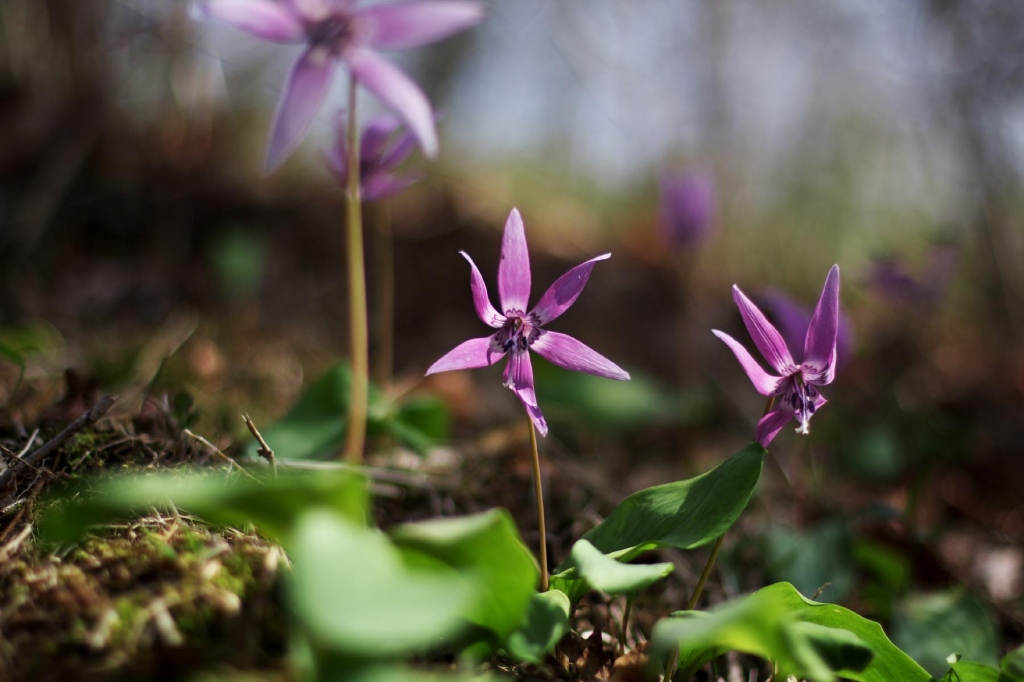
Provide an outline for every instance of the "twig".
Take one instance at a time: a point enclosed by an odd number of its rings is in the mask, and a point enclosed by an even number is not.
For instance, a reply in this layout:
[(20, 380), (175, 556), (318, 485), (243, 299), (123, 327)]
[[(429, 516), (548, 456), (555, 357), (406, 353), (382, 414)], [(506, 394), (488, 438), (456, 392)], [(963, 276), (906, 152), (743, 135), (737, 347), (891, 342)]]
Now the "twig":
[(214, 454), (226, 462), (232, 468), (236, 468), (247, 477), (253, 480), (258, 480), (240, 465), (232, 458), (225, 453), (219, 448), (203, 437), (195, 433), (188, 429), (184, 429), (183, 433), (204, 445)]
[(18, 470), (18, 464), (26, 464), (33, 467), (37, 467), (49, 456), (57, 451), (77, 432), (92, 425), (104, 415), (117, 400), (117, 396), (111, 395), (101, 397), (95, 405), (68, 426), (56, 436), (33, 452), (25, 455), (0, 475), (0, 489), (4, 489), (12, 481)]
[(277, 464), (273, 450), (268, 445), (255, 425), (249, 414), (243, 414), (242, 417), (246, 425), (253, 436), (257, 440), (259, 447), (257, 454), (268, 461), (271, 465), (274, 478), (277, 478)]

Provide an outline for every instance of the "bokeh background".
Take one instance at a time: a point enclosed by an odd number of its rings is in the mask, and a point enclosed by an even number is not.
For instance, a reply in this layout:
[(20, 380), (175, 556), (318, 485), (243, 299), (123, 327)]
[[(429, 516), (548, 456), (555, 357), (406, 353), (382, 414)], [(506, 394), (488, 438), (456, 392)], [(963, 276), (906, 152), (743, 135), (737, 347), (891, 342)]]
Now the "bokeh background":
[[(840, 263), (846, 343), (837, 377), (807, 439), (785, 430), (771, 447), (762, 491), (727, 565), (737, 591), (777, 578), (851, 606), (889, 623), (896, 639), (935, 672), (952, 649), (992, 662), (1024, 632), (1024, 234), (1020, 219), (1024, 157), (1024, 4), (986, 0), (813, 0), (489, 1), (482, 26), (436, 46), (393, 56), (419, 81), (440, 112), (441, 156), (409, 163), (423, 180), (395, 199), (367, 206), (371, 305), (385, 287), (379, 263), (394, 240), (394, 359), (377, 374), (393, 395), (438, 395), (450, 420), (449, 449), (487, 453), (521, 421), (517, 401), (500, 387), (500, 368), (420, 379), (430, 363), (461, 340), (485, 333), (472, 310), (462, 249), (474, 256), (493, 292), (501, 231), (513, 205), (523, 212), (534, 265), (535, 297), (569, 266), (609, 250), (574, 309), (555, 323), (630, 370), (635, 381), (623, 384), (580, 378), (536, 360), (541, 403), (554, 427), (544, 446), (551, 459), (586, 463), (616, 496), (705, 469), (748, 442), (763, 404), (712, 327), (747, 341), (729, 293), (734, 282), (781, 319), (814, 306), (829, 266)], [(155, 400), (196, 412), (199, 431), (225, 447), (246, 435), (239, 411), (266, 425), (283, 416), (315, 378), (346, 355), (343, 197), (321, 159), (344, 96), (344, 78), (300, 150), (271, 178), (261, 174), (261, 158), (276, 99), (297, 49), (262, 43), (228, 27), (195, 22), (186, 2), (167, 0), (5, 0), (0, 9), (0, 410), (7, 430), (75, 414), (100, 391), (119, 390), (137, 410)], [(666, 233), (659, 206), (659, 179), (681, 172), (710, 185), (707, 229), (683, 244)], [(364, 96), (361, 119), (380, 111)]]

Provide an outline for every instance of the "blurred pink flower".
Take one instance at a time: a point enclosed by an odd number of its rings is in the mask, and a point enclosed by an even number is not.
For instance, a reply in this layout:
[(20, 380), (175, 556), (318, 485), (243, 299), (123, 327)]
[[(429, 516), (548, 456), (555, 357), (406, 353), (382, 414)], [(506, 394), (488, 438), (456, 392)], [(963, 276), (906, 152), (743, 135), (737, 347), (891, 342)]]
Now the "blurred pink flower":
[(909, 274), (901, 261), (895, 258), (880, 258), (875, 260), (869, 280), (872, 285), (892, 301), (912, 305), (932, 304), (941, 298), (952, 277), (960, 256), (960, 248), (949, 244), (936, 244), (930, 249), (923, 271), (917, 279)]
[(498, 272), (499, 298), (504, 314), (497, 311), (490, 303), (484, 279), (468, 254), (460, 252), (471, 265), (471, 288), (477, 315), (486, 324), (497, 330), (493, 335), (463, 342), (427, 369), (426, 375), (444, 371), (483, 367), (494, 364), (507, 354), (509, 359), (504, 372), (504, 385), (516, 393), (539, 432), (546, 436), (547, 426), (537, 402), (529, 350), (533, 350), (551, 362), (564, 368), (618, 380), (628, 380), (630, 374), (571, 336), (547, 330), (542, 327), (560, 316), (575, 302), (588, 280), (595, 263), (610, 258), (610, 253), (593, 258), (571, 269), (555, 281), (530, 312), (526, 312), (531, 288), (531, 273), (524, 228), (518, 209), (512, 209), (505, 226)]
[(711, 174), (699, 172), (676, 172), (663, 174), (660, 180), (660, 202), (659, 227), (662, 235), (670, 246), (676, 249), (693, 248), (709, 236), (714, 221), (716, 206), (716, 195), (714, 178)]
[(840, 275), (838, 264), (830, 269), (821, 295), (805, 333), (802, 361), (797, 365), (782, 336), (757, 307), (734, 285), (733, 296), (745, 325), (760, 353), (781, 376), (774, 376), (766, 372), (744, 347), (730, 336), (717, 330), (712, 332), (730, 347), (759, 394), (776, 397), (773, 409), (762, 417), (756, 427), (756, 439), (766, 448), (785, 424), (795, 417), (799, 422), (798, 433), (809, 434), (809, 421), (816, 411), (827, 402), (816, 387), (832, 383), (835, 374), (837, 337), (839, 324), (839, 297)]
[[(415, 146), (415, 138), (412, 133), (401, 129), (403, 124), (393, 116), (383, 115), (374, 119), (364, 131), (360, 139), (359, 164), (360, 193), (363, 200), (376, 201), (398, 193), (416, 182), (420, 178), (415, 173), (396, 177), (394, 169), (410, 155)], [(345, 118), (340, 114), (335, 143), (326, 155), (328, 165), (339, 185), (344, 188), (348, 181), (348, 160)]]
[(417, 84), (391, 63), (377, 54), (376, 50), (408, 49), (436, 42), (479, 23), (483, 17), (482, 6), (469, 0), (421, 0), (416, 2), (381, 4), (356, 10), (356, 0), (200, 0), (200, 9), (205, 16), (227, 22), (261, 39), (281, 43), (305, 43), (306, 47), (291, 71), (279, 102), (265, 161), (267, 171), (277, 167), (307, 134), (328, 93), (338, 61), (342, 62), (354, 78), (405, 121), (428, 156), (436, 156), (438, 144), (430, 103)]

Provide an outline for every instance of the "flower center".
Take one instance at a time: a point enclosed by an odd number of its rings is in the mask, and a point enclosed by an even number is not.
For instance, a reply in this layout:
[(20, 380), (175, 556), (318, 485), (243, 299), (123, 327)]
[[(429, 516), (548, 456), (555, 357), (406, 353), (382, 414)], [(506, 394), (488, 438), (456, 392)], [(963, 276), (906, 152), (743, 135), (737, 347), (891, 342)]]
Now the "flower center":
[(338, 56), (352, 40), (355, 34), (355, 27), (351, 17), (345, 14), (335, 13), (319, 21), (308, 23), (306, 27), (307, 37), (311, 46), (325, 48), (333, 55)]
[(539, 332), (532, 320), (521, 311), (511, 310), (506, 313), (506, 320), (504, 324), (494, 335), (492, 345), (497, 350), (503, 353), (513, 352), (511, 353), (521, 354), (527, 351), (530, 345), (536, 339)]
[(809, 433), (809, 422), (817, 407), (816, 399), (820, 396), (814, 386), (804, 382), (801, 374), (793, 375), (786, 399), (794, 411), (794, 415), (800, 425), (797, 429), (798, 433), (805, 435)]

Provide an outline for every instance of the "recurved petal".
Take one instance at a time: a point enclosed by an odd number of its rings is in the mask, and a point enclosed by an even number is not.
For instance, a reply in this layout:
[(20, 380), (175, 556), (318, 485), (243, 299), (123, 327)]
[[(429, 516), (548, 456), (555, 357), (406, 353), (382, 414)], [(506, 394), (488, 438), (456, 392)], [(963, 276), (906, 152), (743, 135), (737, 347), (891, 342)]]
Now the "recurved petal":
[(542, 329), (535, 341), (531, 344), (530, 348), (552, 363), (570, 370), (583, 372), (616, 380), (628, 380), (630, 377), (628, 373), (606, 358), (573, 337), (560, 333)]
[(588, 280), (595, 263), (610, 258), (611, 254), (607, 253), (589, 260), (571, 269), (553, 283), (538, 302), (532, 312), (537, 319), (539, 324), (545, 324), (563, 314), (575, 301), (579, 296)]
[(767, 448), (771, 442), (782, 428), (794, 417), (793, 411), (787, 406), (783, 406), (778, 409), (772, 411), (763, 416), (759, 421), (756, 428), (755, 438), (763, 447)]
[(494, 350), (491, 345), (492, 337), (485, 337), (468, 340), (462, 343), (433, 364), (427, 371), (426, 375), (445, 371), (485, 367), (494, 364), (505, 354)]
[(301, 20), (289, 6), (270, 0), (208, 0), (199, 5), (200, 11), (204, 16), (226, 22), (258, 38), (276, 42), (296, 42), (304, 40), (305, 32)]
[(505, 385), (513, 391), (522, 403), (528, 415), (542, 436), (546, 436), (548, 428), (537, 401), (531, 360), (528, 352), (510, 354), (505, 373)]
[(400, 70), (385, 59), (367, 49), (351, 48), (344, 53), (343, 58), (357, 80), (361, 83), (388, 107), (397, 113), (406, 123), (417, 138), (426, 156), (435, 157), (438, 151), (438, 144), (431, 105), (418, 85)]
[(518, 209), (513, 208), (508, 217), (504, 230), (498, 272), (498, 281), (499, 297), (502, 309), (506, 313), (511, 310), (526, 311), (531, 287), (531, 272), (523, 222)]
[(416, 2), (385, 4), (370, 7), (358, 12), (368, 31), (367, 43), (372, 47), (385, 50), (414, 48), (438, 41), (478, 24), (483, 18), (483, 9), (478, 3), (459, 0), (434, 0)]
[(485, 282), (479, 270), (469, 255), (465, 251), (460, 251), (461, 255), (468, 261), (471, 267), (471, 289), (473, 297), (474, 307), (479, 318), (486, 324), (494, 328), (500, 328), (505, 322), (505, 316), (498, 312), (490, 302)]
[(773, 376), (767, 373), (743, 346), (726, 333), (716, 330), (712, 330), (713, 334), (727, 344), (745, 371), (757, 391), (762, 395), (768, 396), (773, 394), (777, 391), (781, 378)]
[(807, 331), (805, 339), (803, 361), (802, 366), (806, 377), (821, 385), (828, 384), (833, 380), (835, 372), (837, 339), (839, 322), (839, 301), (840, 273), (838, 265), (834, 265), (830, 270)]
[(326, 50), (311, 48), (305, 51), (293, 68), (287, 82), (278, 107), (265, 160), (265, 170), (269, 172), (276, 168), (288, 156), (307, 134), (329, 91), (335, 67), (335, 63)]
[(738, 287), (733, 285), (733, 297), (738, 307), (745, 325), (755, 344), (769, 365), (781, 374), (789, 374), (795, 367), (792, 357), (781, 335), (756, 306), (745, 295)]

